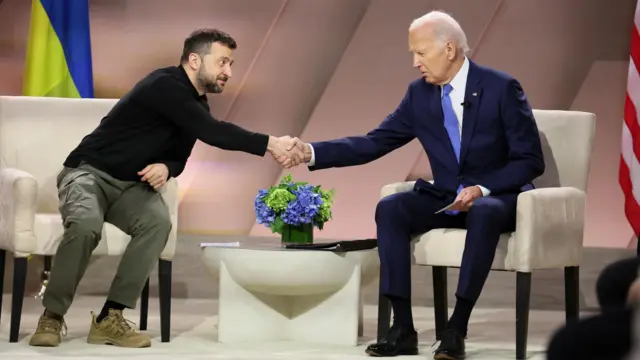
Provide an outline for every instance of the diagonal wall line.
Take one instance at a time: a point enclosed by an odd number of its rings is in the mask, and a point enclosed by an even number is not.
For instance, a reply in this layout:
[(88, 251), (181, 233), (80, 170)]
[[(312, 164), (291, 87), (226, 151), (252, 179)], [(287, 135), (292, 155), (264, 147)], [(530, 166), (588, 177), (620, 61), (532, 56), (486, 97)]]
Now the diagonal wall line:
[[(359, 20), (354, 25), (349, 42), (346, 45), (340, 57), (336, 62), (331, 75), (327, 77), (326, 82), (321, 86), (326, 90), (333, 79), (340, 64), (341, 63), (350, 44), (353, 40), (357, 31), (361, 24), (371, 4), (371, 0), (367, 0), (366, 6), (363, 6), (362, 11), (359, 15)], [(313, 106), (306, 117), (306, 121), (300, 124), (298, 129), (293, 133), (289, 135), (292, 136), (299, 137), (304, 131), (321, 101), (324, 95), (324, 91), (316, 100)], [(282, 170), (273, 180), (273, 184), (277, 185), (286, 172), (290, 170)]]
[(241, 81), (237, 90), (228, 107), (223, 119), (227, 119), (235, 107), (235, 105), (254, 66), (257, 61), (258, 60), (267, 44), (273, 30), (277, 24), (283, 13), (289, 1), (290, 0), (283, 0), (278, 12), (274, 18), (261, 43), (246, 72)]
[(477, 44), (471, 51), (470, 58), (473, 58), (475, 54), (476, 54), (486, 35), (492, 25), (498, 14), (503, 14), (502, 9), (503, 11), (505, 0), (499, 0), (491, 16), (487, 22), (478, 39)]
[[(357, 31), (361, 24), (366, 14), (368, 9), (371, 4), (371, 0), (367, 0), (366, 6), (363, 6), (362, 11), (359, 15), (359, 19), (357, 23), (355, 23), (353, 28), (351, 32), (351, 36), (349, 41), (346, 45), (340, 57), (336, 62), (331, 75), (327, 77), (326, 82), (321, 87), (325, 90), (317, 98), (313, 106), (306, 117), (306, 121), (300, 125), (300, 127), (295, 134), (290, 135), (301, 136), (321, 101), (327, 88), (333, 79), (340, 64), (341, 63), (350, 44), (353, 40)], [(279, 176), (273, 181), (279, 182), (280, 176)], [(284, 169), (281, 174), (284, 174)]]

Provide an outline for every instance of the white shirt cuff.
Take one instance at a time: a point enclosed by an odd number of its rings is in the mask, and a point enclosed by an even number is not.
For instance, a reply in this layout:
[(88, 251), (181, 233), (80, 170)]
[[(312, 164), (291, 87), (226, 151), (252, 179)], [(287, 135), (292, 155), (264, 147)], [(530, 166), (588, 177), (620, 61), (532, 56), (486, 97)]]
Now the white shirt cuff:
[(479, 185), (475, 185), (479, 187), (482, 193), (482, 196), (486, 196), (490, 195), (491, 191), (484, 187)]
[(310, 143), (309, 146), (311, 153), (311, 158), (307, 165), (308, 166), (310, 167), (315, 165), (315, 154), (313, 146)]

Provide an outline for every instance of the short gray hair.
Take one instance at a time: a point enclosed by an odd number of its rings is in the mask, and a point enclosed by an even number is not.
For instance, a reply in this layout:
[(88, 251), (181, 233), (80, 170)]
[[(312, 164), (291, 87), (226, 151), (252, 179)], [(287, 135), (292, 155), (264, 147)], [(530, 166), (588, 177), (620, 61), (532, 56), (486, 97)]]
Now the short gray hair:
[(466, 35), (457, 21), (450, 15), (441, 11), (432, 11), (414, 20), (409, 27), (409, 31), (427, 24), (431, 25), (433, 30), (434, 36), (437, 41), (443, 44), (449, 41), (453, 41), (456, 45), (459, 51), (466, 54), (470, 51), (467, 41)]

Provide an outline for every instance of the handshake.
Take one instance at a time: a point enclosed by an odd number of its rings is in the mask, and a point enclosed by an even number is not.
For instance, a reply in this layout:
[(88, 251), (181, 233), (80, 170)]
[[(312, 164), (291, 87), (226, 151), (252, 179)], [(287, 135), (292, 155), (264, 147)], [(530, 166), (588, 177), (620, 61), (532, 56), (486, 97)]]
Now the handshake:
[(308, 163), (311, 159), (312, 154), (310, 145), (301, 141), (301, 140), (296, 137), (292, 138), (289, 136), (278, 137), (270, 136), (267, 147), (267, 151), (271, 153), (272, 157), (284, 168), (288, 169), (296, 166), (302, 163)]

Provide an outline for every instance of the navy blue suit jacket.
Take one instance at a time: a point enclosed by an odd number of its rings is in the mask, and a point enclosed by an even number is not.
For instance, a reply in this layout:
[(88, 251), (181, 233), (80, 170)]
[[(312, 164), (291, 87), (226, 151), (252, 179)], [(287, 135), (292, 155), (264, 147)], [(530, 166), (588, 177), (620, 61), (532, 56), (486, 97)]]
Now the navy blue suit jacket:
[[(315, 154), (315, 163), (309, 170), (360, 165), (373, 161), (406, 144), (417, 137), (427, 153), (434, 178), (434, 187), (442, 192), (455, 195), (459, 184), (466, 186), (480, 185), (490, 190), (492, 196), (504, 193), (517, 193), (543, 173), (545, 167), (538, 129), (530, 106), (519, 82), (508, 75), (470, 62), (466, 88), (461, 141), (460, 164), (456, 160), (454, 151), (444, 126), (440, 87), (427, 83), (422, 77), (412, 82), (399, 106), (376, 128), (365, 135), (312, 143)], [(416, 186), (431, 186), (423, 181)]]

